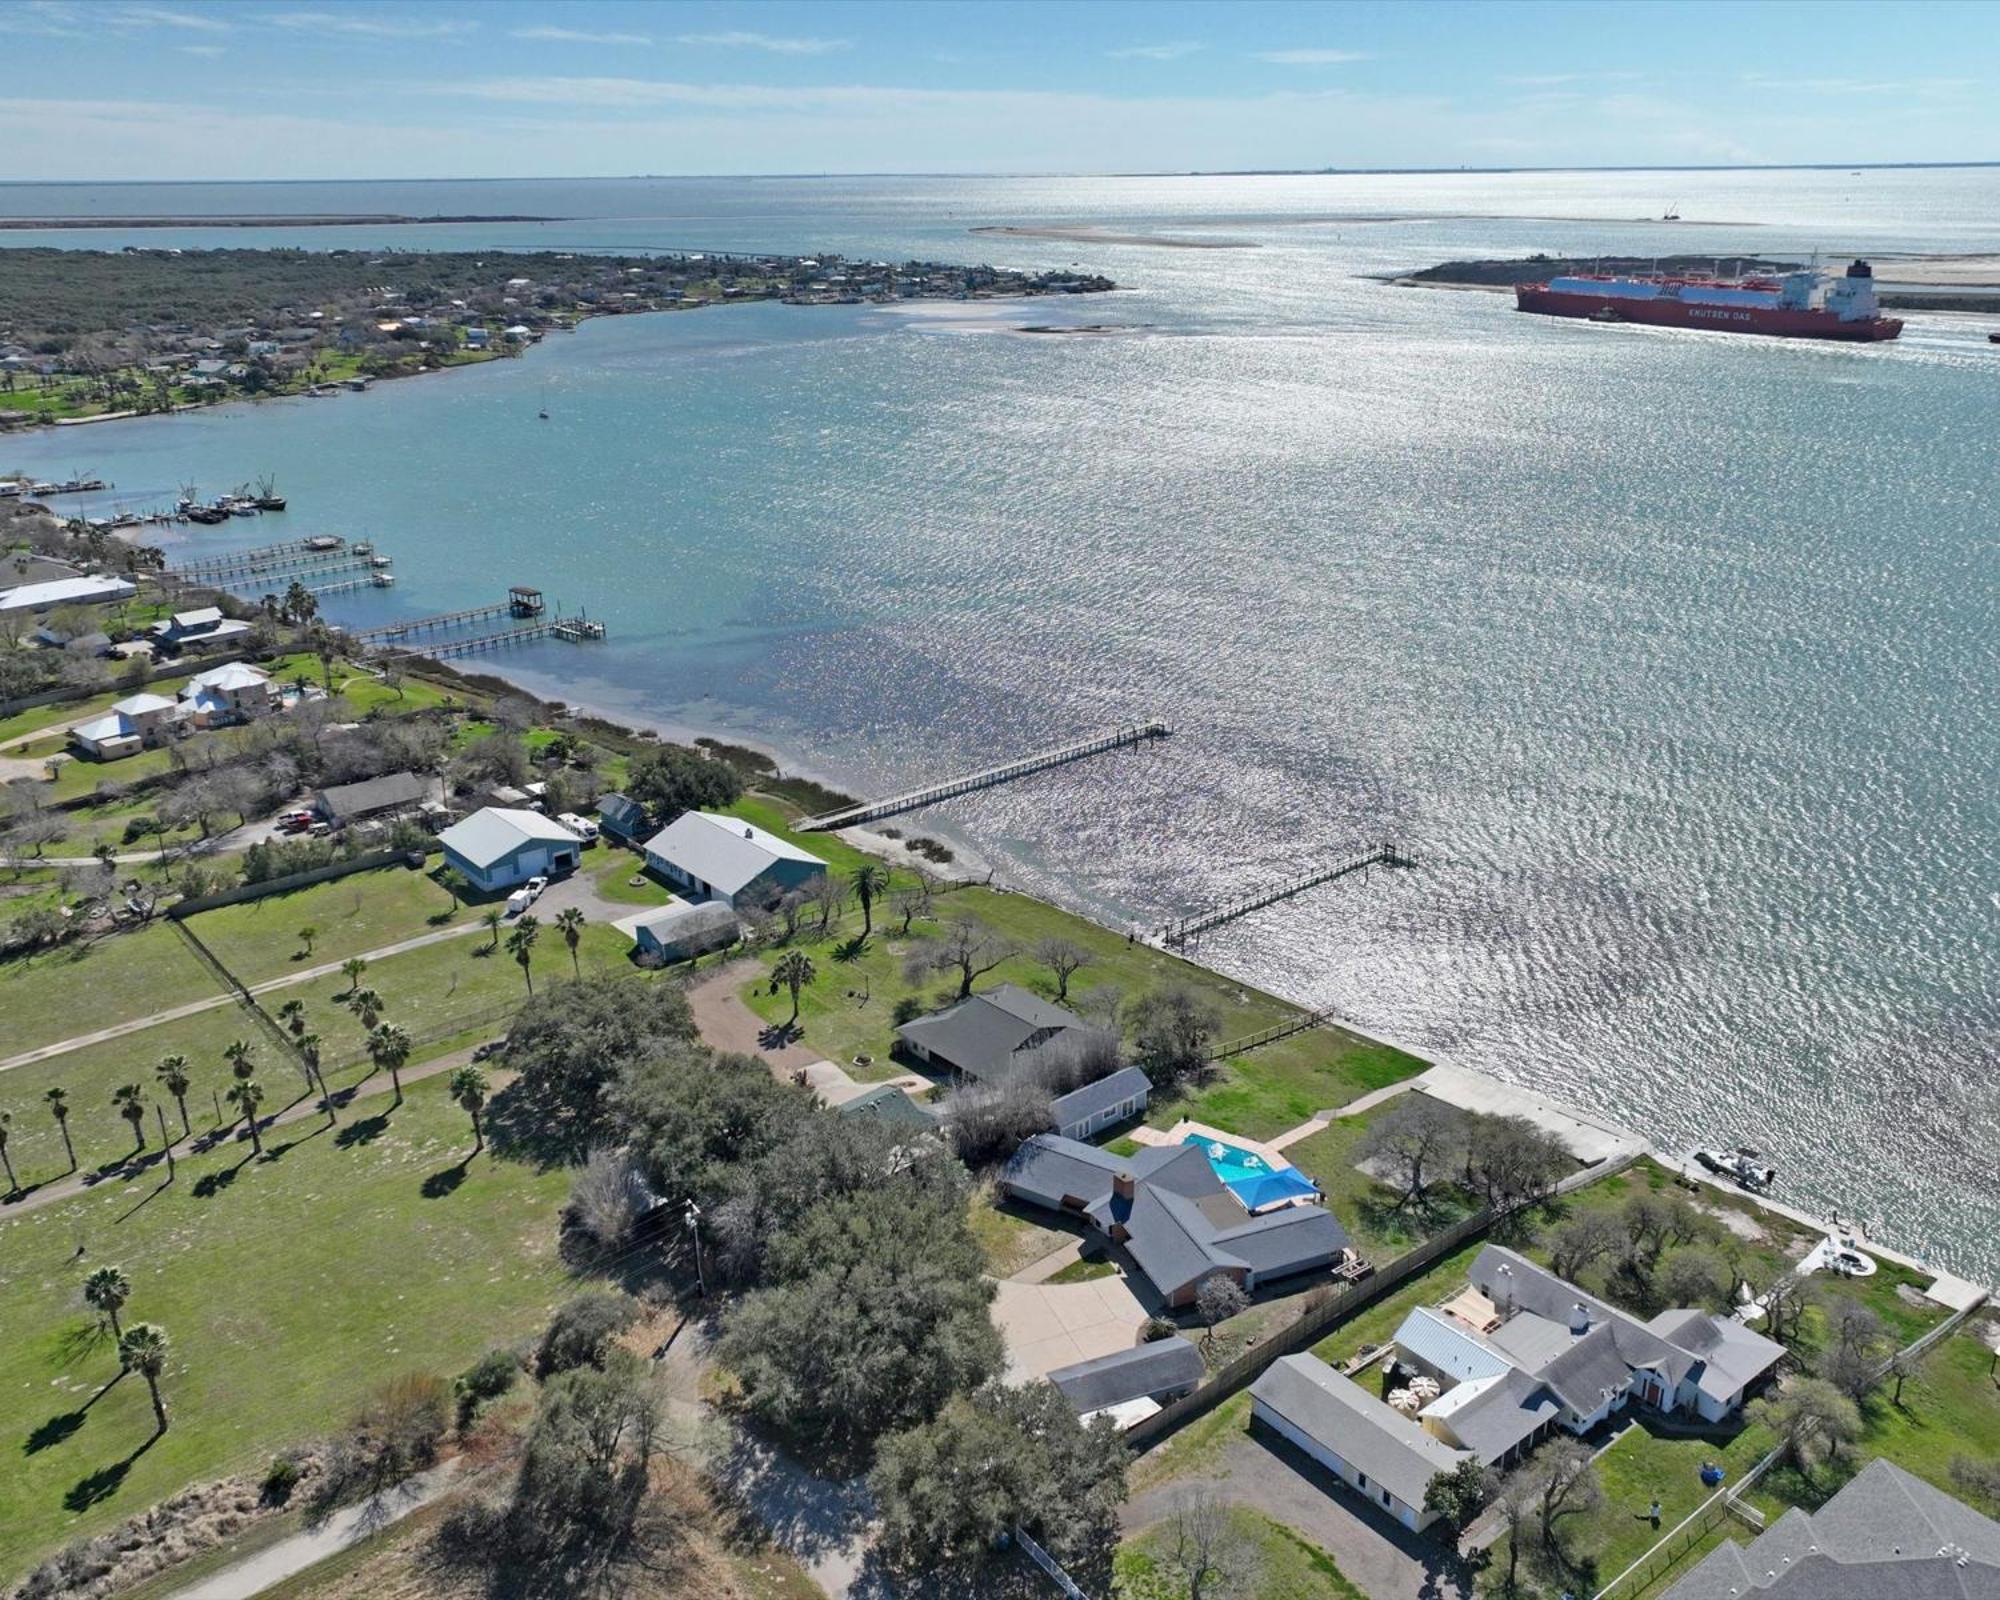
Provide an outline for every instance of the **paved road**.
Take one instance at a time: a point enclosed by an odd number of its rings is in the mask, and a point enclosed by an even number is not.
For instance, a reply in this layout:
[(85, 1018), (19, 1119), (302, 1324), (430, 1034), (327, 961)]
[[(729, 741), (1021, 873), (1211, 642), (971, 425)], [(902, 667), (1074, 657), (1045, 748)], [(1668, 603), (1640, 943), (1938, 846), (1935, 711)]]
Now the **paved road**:
[(167, 1600), (246, 1600), (367, 1538), (440, 1497), (453, 1485), (460, 1462), (455, 1458), (353, 1506), (338, 1511), (318, 1528), (296, 1534), (169, 1596)]

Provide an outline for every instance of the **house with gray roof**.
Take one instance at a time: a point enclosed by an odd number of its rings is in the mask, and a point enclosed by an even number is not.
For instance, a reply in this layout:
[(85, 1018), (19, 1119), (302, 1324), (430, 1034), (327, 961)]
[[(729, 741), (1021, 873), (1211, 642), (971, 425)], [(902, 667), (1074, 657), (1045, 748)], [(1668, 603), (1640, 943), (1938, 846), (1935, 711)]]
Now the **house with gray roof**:
[(650, 821), (645, 807), (630, 797), (618, 792), (609, 792), (599, 797), (597, 807), (602, 830), (627, 843), (635, 843), (650, 831)]
[(743, 926), (733, 910), (724, 902), (693, 903), (677, 900), (664, 907), (649, 908), (616, 921), (613, 926), (633, 940), (638, 954), (664, 964), (690, 960), (702, 954), (727, 947), (739, 941)]
[(403, 771), (347, 784), (328, 786), (317, 792), (314, 808), (323, 820), (337, 826), (377, 818), (387, 818), (422, 805), (432, 795), (431, 783), (413, 772)]
[(1024, 1142), (1003, 1170), (998, 1187), (1011, 1198), (1078, 1217), (1124, 1249), (1169, 1307), (1190, 1305), (1202, 1280), (1219, 1273), (1250, 1291), (1272, 1281), (1333, 1265), (1347, 1255), (1348, 1237), (1338, 1220), (1320, 1204), (1292, 1205), (1254, 1216), (1218, 1177), (1204, 1152), (1195, 1145), (1146, 1146), (1126, 1157), (1055, 1134), (1039, 1134)]
[(825, 862), (807, 850), (737, 817), (691, 810), (648, 839), (644, 847), (648, 866), (698, 899), (724, 901), (739, 910), (775, 904), (787, 894), (808, 892), (826, 873)]
[(1252, 1416), (1412, 1531), (1421, 1531), (1439, 1518), (1424, 1509), (1425, 1494), (1433, 1478), (1452, 1471), (1471, 1454), (1450, 1446), (1312, 1355), (1296, 1354), (1277, 1359), (1251, 1386)]
[(1490, 1303), (1499, 1324), (1479, 1336), (1543, 1382), (1565, 1407), (1563, 1426), (1579, 1435), (1630, 1403), (1648, 1405), (1667, 1414), (1691, 1414), (1716, 1423), (1735, 1413), (1785, 1356), (1785, 1348), (1745, 1325), (1696, 1308), (1677, 1308), (1643, 1323), (1505, 1247), (1486, 1246), (1468, 1273), (1474, 1286)]
[(936, 1132), (939, 1122), (932, 1112), (895, 1084), (881, 1084), (873, 1087), (835, 1107), (836, 1114), (844, 1118), (875, 1121), (909, 1129), (914, 1132)]
[(1149, 1104), (1151, 1082), (1144, 1070), (1137, 1066), (1128, 1066), (1051, 1101), (1057, 1134), (1081, 1141), (1143, 1113)]
[(1713, 1550), (1667, 1591), (1662, 1600), (2000, 1600), (2000, 1525), (1886, 1459), (1872, 1461), (1817, 1511), (1788, 1510), (1747, 1546), (1731, 1538)]
[(1166, 1402), (1192, 1391), (1204, 1377), (1205, 1365), (1198, 1348), (1187, 1339), (1175, 1335), (1050, 1371), (1046, 1379), (1059, 1390), (1086, 1424), (1099, 1416), (1109, 1416), (1123, 1429), (1158, 1411)]
[(897, 1030), (899, 1044), (907, 1054), (923, 1065), (989, 1087), (1014, 1081), (1046, 1064), (1054, 1067), (1065, 1051), (1082, 1048), (1104, 1035), (1068, 1011), (1014, 984), (1006, 984), (962, 998), (940, 1011), (902, 1025)]
[(573, 869), (581, 861), (582, 841), (559, 823), (533, 811), (487, 807), (473, 813), (438, 835), (447, 863), (462, 872), (479, 889), (491, 892), (525, 883), (529, 878)]

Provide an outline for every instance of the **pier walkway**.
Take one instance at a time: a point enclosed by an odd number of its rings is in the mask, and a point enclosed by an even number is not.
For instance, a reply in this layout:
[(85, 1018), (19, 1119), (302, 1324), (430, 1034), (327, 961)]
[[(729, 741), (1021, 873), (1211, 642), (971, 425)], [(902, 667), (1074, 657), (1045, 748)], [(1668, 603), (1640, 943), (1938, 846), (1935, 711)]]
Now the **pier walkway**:
[(1171, 731), (1163, 721), (1149, 720), (1129, 724), (1074, 742), (1036, 752), (1007, 763), (946, 780), (897, 795), (861, 803), (805, 819), (796, 826), (802, 831), (831, 831), (922, 808), (934, 803), (1103, 753), (1167, 736)]
[(389, 653), (393, 655), (420, 655), (440, 659), (501, 649), (550, 637), (576, 642), (604, 639), (606, 632), (604, 623), (580, 617), (558, 618), (539, 620), (496, 632), (464, 638), (411, 644)]
[(351, 636), (355, 641), (365, 644), (377, 644), (406, 638), (414, 634), (447, 630), (506, 614), (510, 611), (510, 601), (503, 600), (457, 611), (353, 631)]
[(316, 543), (313, 537), (288, 540), (222, 555), (203, 556), (169, 569), (171, 575), (196, 577), (263, 562), (313, 554), (330, 555), (339, 553), (345, 546), (344, 539), (332, 546)]
[(1392, 842), (1356, 847), (1325, 865), (1266, 890), (1257, 891), (1208, 910), (1175, 920), (1160, 931), (1158, 942), (1164, 948), (1179, 948), (1202, 932), (1294, 896), (1316, 886), (1373, 866), (1414, 867), (1416, 857)]

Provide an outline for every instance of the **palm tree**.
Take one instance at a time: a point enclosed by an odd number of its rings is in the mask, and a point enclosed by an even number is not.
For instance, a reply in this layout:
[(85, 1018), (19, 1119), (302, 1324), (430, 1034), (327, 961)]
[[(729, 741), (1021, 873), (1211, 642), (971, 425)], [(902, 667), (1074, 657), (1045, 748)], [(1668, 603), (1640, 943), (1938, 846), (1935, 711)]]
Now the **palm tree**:
[(340, 970), (348, 981), (347, 995), (351, 997), (359, 987), (360, 979), (367, 969), (367, 962), (359, 956), (349, 958), (341, 964)]
[(176, 1100), (183, 1125), (184, 1136), (192, 1132), (185, 1098), (191, 1087), (187, 1058), (179, 1054), (169, 1054), (161, 1059), (156, 1068), (156, 1078), (162, 1088)]
[(384, 1022), (374, 1027), (367, 1038), (366, 1047), (376, 1069), (386, 1069), (391, 1077), (395, 1095), (395, 1105), (401, 1105), (403, 1098), (399, 1075), (400, 1067), (406, 1062), (413, 1046), (405, 1030), (393, 1023)]
[(8, 1194), (16, 1192), (20, 1187), (11, 1164), (11, 1159), (6, 1152), (13, 1118), (11, 1112), (0, 1111), (0, 1167), (4, 1167), (8, 1182)]
[(889, 881), (888, 871), (878, 863), (868, 862), (856, 867), (850, 875), (850, 882), (863, 910), (864, 926), (862, 938), (866, 940), (872, 934), (872, 907), (876, 897), (887, 889)]
[(533, 993), (530, 967), (531, 953), (539, 933), (538, 923), (534, 917), (523, 915), (507, 939), (507, 949), (522, 969), (529, 993)]
[(299, 928), (297, 936), (304, 948), (304, 956), (311, 957), (313, 946), (319, 932), (315, 925), (309, 924)]
[(483, 1132), (481, 1114), (486, 1102), (488, 1083), (486, 1076), (476, 1065), (466, 1065), (455, 1070), (448, 1082), (448, 1088), (452, 1098), (469, 1114), (475, 1136), (475, 1156), (483, 1147)]
[(578, 951), (585, 921), (582, 911), (575, 907), (568, 907), (557, 914), (553, 924), (561, 933), (572, 959), (574, 973), (580, 980), (580, 966), (578, 960)]
[(120, 1267), (108, 1265), (93, 1270), (84, 1280), (83, 1295), (86, 1303), (104, 1315), (110, 1323), (114, 1338), (123, 1338), (118, 1314), (129, 1299), (131, 1290), (129, 1278)]
[(504, 914), (499, 908), (493, 908), (484, 913), (481, 918), (481, 924), (490, 932), (490, 941), (486, 949), (489, 954), (498, 947), (500, 933), (505, 921)]
[(159, 1379), (163, 1373), (171, 1343), (165, 1331), (155, 1324), (141, 1323), (124, 1332), (119, 1341), (119, 1352), (122, 1370), (139, 1372), (147, 1383), (153, 1406), (158, 1430), (163, 1433), (168, 1425), (167, 1415), (159, 1390)]
[(338, 1121), (332, 1098), (325, 1081), (321, 1064), (321, 1037), (315, 1033), (308, 1033), (300, 1036), (296, 1042), (297, 1048), (305, 1066), (309, 1078), (317, 1087), (330, 1124)]
[(801, 990), (815, 981), (817, 974), (813, 963), (803, 950), (793, 949), (782, 956), (773, 968), (773, 978), (789, 990), (792, 1004), (792, 1013), (787, 1025), (788, 1030), (798, 1022)]
[(381, 995), (372, 988), (356, 988), (345, 997), (345, 1002), (358, 1018), (365, 1029), (372, 1029), (377, 1024), (385, 1007)]
[(306, 1026), (306, 1009), (303, 1000), (294, 998), (286, 1001), (278, 1008), (277, 1015), (286, 1025), (295, 1038), (303, 1036)]
[(131, 1125), (135, 1138), (135, 1154), (145, 1149), (146, 1141), (143, 1126), (146, 1108), (141, 1084), (134, 1083), (118, 1087), (111, 1100), (119, 1113)]
[(248, 1041), (239, 1039), (230, 1043), (222, 1052), (226, 1061), (230, 1064), (232, 1075), (240, 1082), (248, 1079), (254, 1074), (255, 1066), (252, 1047)]
[(68, 1158), (70, 1171), (76, 1171), (77, 1162), (67, 1124), (69, 1113), (66, 1089), (59, 1085), (50, 1087), (44, 1094), (44, 1099), (58, 1123)]
[(461, 900), (468, 903), (472, 886), (470, 880), (462, 870), (447, 866), (438, 873), (438, 880), (445, 889), (451, 901), (450, 911), (454, 914)]
[(233, 1085), (226, 1098), (240, 1110), (247, 1123), (254, 1155), (261, 1156), (262, 1150), (257, 1115), (263, 1099), (263, 1091), (255, 1079), (251, 1077)]

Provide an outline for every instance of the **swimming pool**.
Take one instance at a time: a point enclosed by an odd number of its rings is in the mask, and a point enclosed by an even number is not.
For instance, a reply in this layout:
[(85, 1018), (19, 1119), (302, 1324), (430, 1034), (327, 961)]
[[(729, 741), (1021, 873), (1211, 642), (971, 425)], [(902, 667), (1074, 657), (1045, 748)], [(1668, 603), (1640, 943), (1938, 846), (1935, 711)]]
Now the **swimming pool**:
[(1200, 1133), (1185, 1134), (1183, 1143), (1201, 1148), (1219, 1179), (1247, 1209), (1254, 1212), (1283, 1201), (1318, 1195), (1316, 1187), (1301, 1171), (1288, 1165), (1275, 1166), (1254, 1152)]

